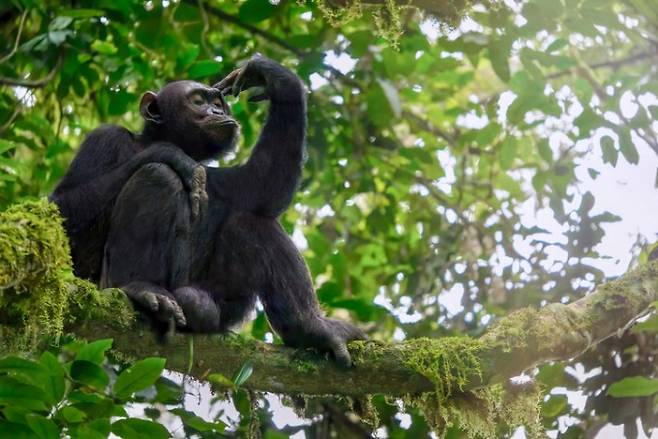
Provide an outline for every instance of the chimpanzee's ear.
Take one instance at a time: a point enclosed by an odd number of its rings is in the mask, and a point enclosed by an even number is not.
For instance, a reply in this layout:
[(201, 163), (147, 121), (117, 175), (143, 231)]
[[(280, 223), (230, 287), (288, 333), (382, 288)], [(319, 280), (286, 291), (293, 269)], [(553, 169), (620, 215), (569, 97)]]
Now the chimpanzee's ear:
[(157, 96), (155, 92), (147, 91), (142, 97), (140, 103), (140, 113), (143, 118), (147, 121), (153, 122), (159, 124), (163, 122), (162, 116), (157, 102)]

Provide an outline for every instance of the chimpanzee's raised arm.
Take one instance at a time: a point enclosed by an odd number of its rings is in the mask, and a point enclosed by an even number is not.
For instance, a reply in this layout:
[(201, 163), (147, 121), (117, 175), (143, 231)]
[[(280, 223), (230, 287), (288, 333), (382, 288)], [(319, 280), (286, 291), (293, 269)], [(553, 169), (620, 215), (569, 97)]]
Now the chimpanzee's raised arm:
[(248, 88), (261, 86), (265, 88), (263, 93), (252, 97), (249, 101), (271, 100), (267, 120), (249, 159), (245, 164), (228, 168), (208, 169), (208, 192), (211, 197), (217, 196), (236, 209), (251, 212), (262, 216), (275, 217), (279, 215), (289, 206), (301, 176), (306, 128), (306, 100), (304, 87), (300, 79), (290, 71), (277, 63), (262, 56), (255, 56), (246, 65), (236, 70), (215, 86), (225, 94), (237, 94)]

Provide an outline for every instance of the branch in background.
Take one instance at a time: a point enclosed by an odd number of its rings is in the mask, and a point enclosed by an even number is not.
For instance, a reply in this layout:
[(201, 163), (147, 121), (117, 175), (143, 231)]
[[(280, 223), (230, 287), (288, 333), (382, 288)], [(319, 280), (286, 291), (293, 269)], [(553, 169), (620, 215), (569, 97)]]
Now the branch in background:
[[(649, 59), (658, 57), (658, 53), (654, 51), (643, 51), (627, 57), (615, 60), (604, 61), (588, 65), (589, 69), (611, 68), (615, 69), (627, 64), (630, 64)], [(578, 68), (560, 71), (549, 75), (547, 75), (547, 79), (554, 79), (568, 75), (580, 73), (580, 69)]]
[(0, 59), (0, 65), (6, 61), (12, 57), (16, 52), (18, 48), (25, 21), (28, 13), (30, 9), (26, 9), (21, 16), (19, 25), (16, 38), (13, 46), (9, 53), (1, 58)]
[[(133, 357), (164, 356), (169, 369), (190, 374), (203, 381), (211, 372), (231, 376), (248, 360), (253, 366), (253, 375), (242, 385), (249, 390), (299, 394), (327, 394), (356, 396), (379, 393), (395, 396), (440, 390), (446, 395), (504, 381), (538, 364), (556, 360), (568, 360), (581, 354), (595, 344), (623, 330), (658, 299), (658, 261), (653, 261), (613, 281), (599, 286), (595, 292), (569, 305), (555, 303), (537, 310), (526, 308), (504, 317), (478, 340), (465, 337), (449, 337), (437, 339), (411, 339), (403, 343), (353, 342), (349, 348), (356, 367), (343, 370), (334, 362), (311, 352), (236, 337), (194, 336), (195, 356), (193, 364), (189, 364), (187, 335), (177, 334), (166, 344), (157, 343), (146, 326), (117, 325), (115, 321), (127, 312), (125, 302), (112, 302), (103, 315), (70, 325), (67, 329), (85, 338), (112, 337), (116, 350)], [(67, 312), (74, 316), (86, 315), (77, 311), (85, 302), (80, 295), (86, 291), (79, 280), (71, 277), (66, 237), (54, 205), (43, 202), (18, 204), (0, 215), (0, 291), (18, 291), (24, 294), (4, 295), (18, 300), (43, 297), (45, 288), (65, 292), (64, 301), (72, 304)]]
[[(205, 5), (205, 11), (211, 14), (217, 18), (224, 21), (235, 25), (248, 31), (253, 34), (262, 38), (273, 44), (278, 46), (291, 52), (301, 59), (304, 59), (308, 54), (307, 52), (290, 44), (284, 39), (261, 29), (251, 24), (244, 22), (234, 15), (226, 13), (218, 7), (210, 5)], [(323, 62), (322, 67), (336, 77), (346, 84), (356, 88), (361, 89), (360, 84), (347, 76), (334, 67)], [(194, 1), (190, 0), (184, 0), (187, 4), (195, 5)]]
[(37, 80), (21, 79), (18, 78), (0, 77), (0, 84), (3, 85), (19, 86), (29, 88), (40, 88), (46, 85), (51, 81), (61, 65), (64, 57), (63, 51), (61, 51), (58, 56), (57, 60), (55, 64), (46, 76)]

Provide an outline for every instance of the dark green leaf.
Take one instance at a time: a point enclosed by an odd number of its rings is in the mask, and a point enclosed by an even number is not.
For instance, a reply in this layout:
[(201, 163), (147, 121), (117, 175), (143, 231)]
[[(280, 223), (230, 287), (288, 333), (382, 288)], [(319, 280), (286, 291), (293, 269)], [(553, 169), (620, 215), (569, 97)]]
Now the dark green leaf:
[(62, 408), (59, 412), (64, 419), (70, 424), (83, 422), (88, 416), (82, 411), (72, 406), (67, 406)]
[(243, 20), (248, 22), (255, 23), (262, 21), (271, 17), (277, 12), (277, 6), (266, 0), (246, 0), (240, 7), (238, 15)]
[(0, 405), (7, 405), (18, 408), (23, 408), (29, 410), (46, 410), (45, 398), (45, 394), (40, 388), (30, 385), (22, 383), (12, 378), (5, 376), (0, 376)]
[(27, 424), (34, 432), (39, 439), (58, 439), (60, 436), (60, 432), (58, 427), (54, 421), (43, 416), (36, 414), (28, 414), (26, 417)]
[(614, 140), (609, 136), (602, 136), (600, 140), (600, 144), (602, 149), (603, 159), (603, 163), (610, 163), (615, 167), (617, 162), (618, 156), (618, 152), (614, 145)]
[(177, 408), (170, 410), (170, 412), (180, 417), (183, 422), (186, 426), (191, 428), (199, 432), (220, 432), (224, 430), (224, 424), (220, 423), (214, 423), (205, 421), (204, 419), (194, 414), (194, 413), (181, 408)]
[(222, 65), (216, 61), (210, 60), (206, 60), (202, 61), (199, 61), (191, 65), (187, 72), (188, 77), (192, 79), (204, 78), (219, 73), (222, 69)]
[(634, 144), (629, 130), (622, 130), (619, 134), (619, 139), (620, 149), (622, 154), (627, 161), (632, 164), (639, 164), (639, 155), (636, 148)]
[(48, 370), (49, 376), (48, 382), (44, 384), (43, 389), (54, 404), (60, 401), (64, 395), (65, 389), (65, 372), (63, 367), (52, 353), (46, 351), (41, 356), (39, 362)]
[(150, 421), (132, 418), (133, 419), (122, 419), (114, 422), (111, 426), (112, 433), (124, 439), (143, 439), (148, 437), (150, 439), (166, 439), (170, 437), (168, 430), (163, 425)]
[(34, 439), (35, 433), (31, 429), (26, 426), (22, 424), (16, 423), (0, 420), (0, 438), (23, 439)]
[(80, 361), (77, 360), (72, 363), (70, 371), (71, 378), (81, 383), (100, 390), (104, 389), (108, 385), (109, 381), (107, 373), (98, 365), (89, 361), (82, 360)]
[(113, 389), (115, 395), (124, 398), (129, 396), (135, 392), (142, 390), (154, 384), (158, 379), (164, 369), (166, 360), (163, 358), (147, 358), (137, 362), (121, 373), (118, 377)]

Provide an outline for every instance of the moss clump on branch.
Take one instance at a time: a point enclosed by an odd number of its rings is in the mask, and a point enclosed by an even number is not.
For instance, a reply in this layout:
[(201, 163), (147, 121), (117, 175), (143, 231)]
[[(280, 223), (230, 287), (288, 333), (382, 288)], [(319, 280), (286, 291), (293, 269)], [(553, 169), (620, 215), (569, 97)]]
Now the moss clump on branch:
[(429, 379), (435, 386), (438, 399), (443, 400), (451, 396), (453, 392), (462, 390), (473, 378), (482, 376), (482, 371), (478, 354), (482, 351), (483, 345), (480, 341), (467, 337), (446, 337), (439, 339), (420, 338), (410, 340), (406, 343), (402, 361), (407, 367)]
[(27, 202), (13, 206), (0, 214), (0, 348), (6, 351), (27, 350), (35, 345), (40, 336), (48, 335), (57, 338), (62, 332), (71, 288), (67, 281), (73, 280), (68, 242), (57, 207), (45, 200)]
[(529, 437), (541, 437), (542, 430), (539, 419), (540, 388), (505, 386), (498, 384), (481, 387), (485, 365), (481, 364), (486, 352), (514, 347), (526, 343), (526, 330), (536, 311), (529, 309), (520, 311), (521, 321), (501, 322), (500, 334), (504, 339), (473, 339), (469, 337), (449, 337), (438, 339), (419, 338), (406, 341), (392, 350), (390, 345), (359, 341), (350, 344), (350, 352), (357, 367), (367, 361), (376, 363), (383, 356), (396, 356), (395, 360), (414, 373), (422, 375), (433, 384), (435, 391), (408, 395), (401, 398), (405, 405), (419, 409), (430, 426), (439, 437), (443, 437), (450, 428), (459, 428), (470, 438), (500, 438), (500, 426), (512, 428), (524, 426)]
[(131, 320), (133, 313), (123, 293), (101, 293), (89, 282), (76, 278), (73, 274), (68, 241), (57, 206), (44, 199), (16, 204), (0, 214), (0, 348), (4, 351), (30, 351), (44, 338), (57, 342), (66, 324), (79, 320), (92, 320), (103, 317), (111, 316), (111, 321), (126, 325)]

